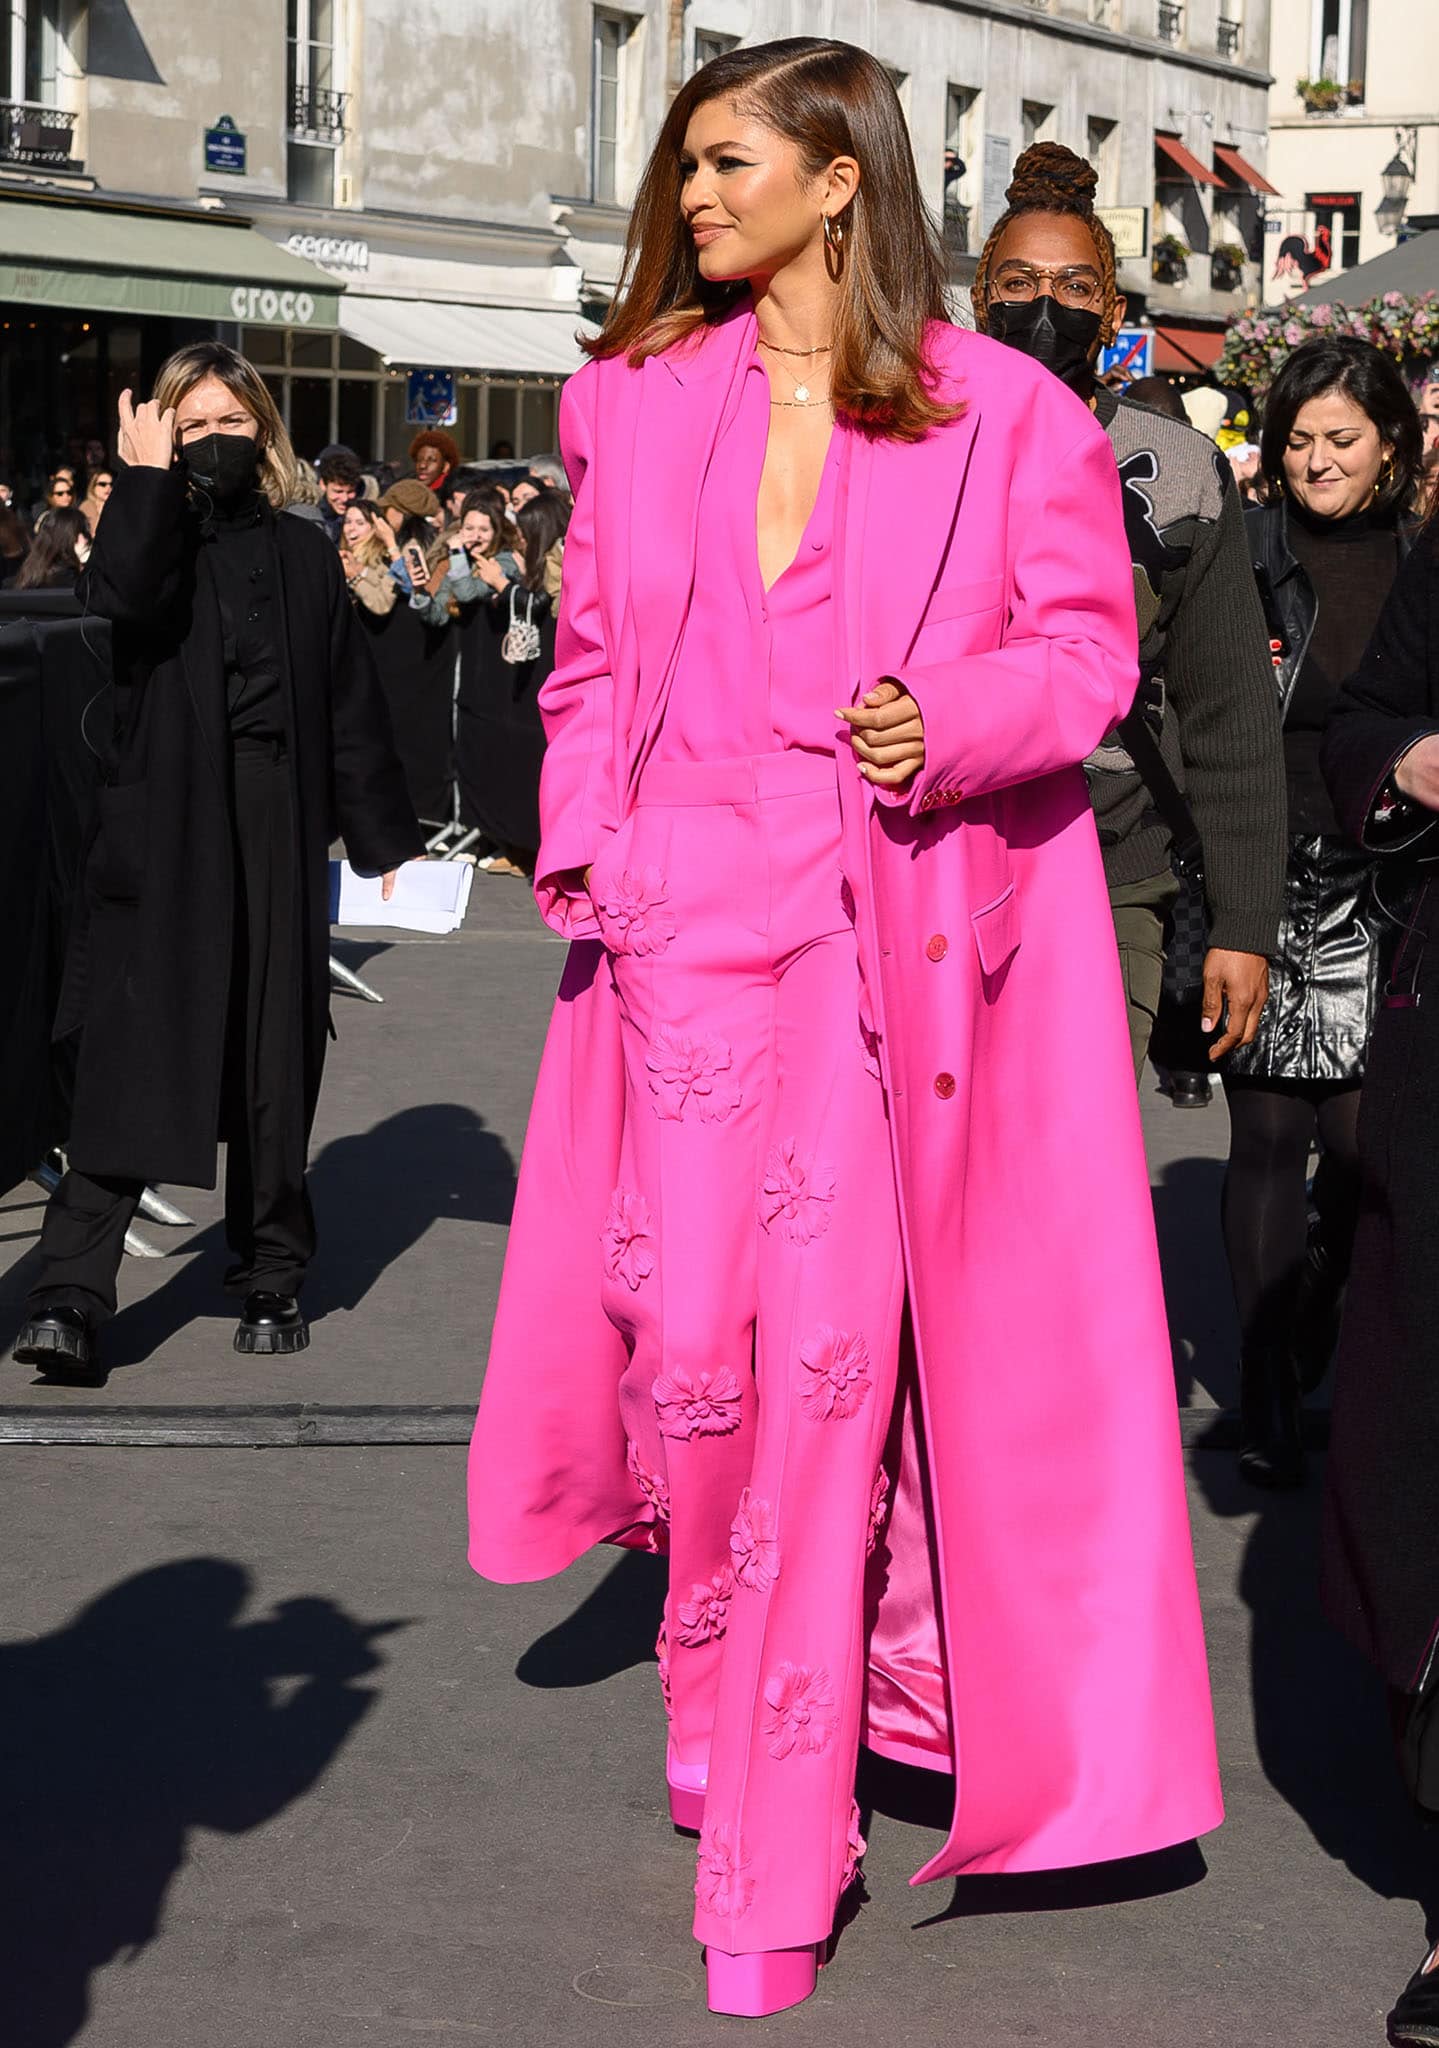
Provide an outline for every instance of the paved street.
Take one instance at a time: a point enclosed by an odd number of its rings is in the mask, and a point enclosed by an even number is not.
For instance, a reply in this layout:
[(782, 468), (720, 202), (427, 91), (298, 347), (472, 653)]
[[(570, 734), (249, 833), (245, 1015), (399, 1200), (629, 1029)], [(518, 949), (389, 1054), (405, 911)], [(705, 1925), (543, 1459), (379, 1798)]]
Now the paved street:
[[(453, 1442), (286, 1449), (116, 1448), (10, 1443), (1, 1448), (7, 1514), (0, 1675), (10, 1770), (39, 1785), (43, 1826), (5, 1840), (2, 1984), (19, 1997), (19, 2024), (0, 2026), (7, 2048), (346, 2048), (420, 2040), (676, 2048), (735, 2039), (1012, 2048), (1272, 2042), (1331, 2048), (1383, 2041), (1382, 2013), (1415, 1960), (1438, 1857), (1407, 1817), (1389, 1765), (1377, 1688), (1320, 1623), (1312, 1585), (1317, 1493), (1269, 1501), (1240, 1490), (1223, 1450), (1190, 1449), (1191, 1493), (1231, 1819), (1202, 1849), (1078, 1877), (905, 1886), (936, 1839), (938, 1787), (891, 1769), (867, 1773), (869, 1895), (810, 2005), (765, 2024), (711, 2019), (687, 1925), (691, 1846), (670, 1831), (663, 1808), (661, 1710), (650, 1656), (661, 1590), (654, 1561), (598, 1552), (550, 1584), (503, 1590), (474, 1580), (463, 1563), (462, 1448)], [(72, 1408), (249, 1411), (293, 1405), (463, 1412), (477, 1391), (540, 1028), (561, 958), (515, 883), (477, 877), (470, 925), (453, 940), (343, 946), (388, 1000), (380, 1009), (344, 1000), (315, 1149), (322, 1246), (313, 1348), (299, 1363), (236, 1358), (220, 1296), (216, 1198), (182, 1193), (196, 1231), (149, 1230), (171, 1256), (127, 1265), (109, 1385), (91, 1394), (32, 1387), (11, 1367), (0, 1405), (11, 1432)], [(1232, 1393), (1232, 1333), (1215, 1219), (1225, 1112), (1182, 1114), (1145, 1098), (1189, 1441)], [(39, 1214), (32, 1189), (0, 1206), (0, 1337), (13, 1330)]]

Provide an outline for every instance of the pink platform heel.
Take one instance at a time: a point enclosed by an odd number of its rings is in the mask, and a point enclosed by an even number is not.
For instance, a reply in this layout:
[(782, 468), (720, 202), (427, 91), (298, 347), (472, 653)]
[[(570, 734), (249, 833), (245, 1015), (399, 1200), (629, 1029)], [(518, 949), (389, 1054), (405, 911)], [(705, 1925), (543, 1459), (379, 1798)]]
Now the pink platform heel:
[(667, 1751), (666, 1772), (671, 1820), (674, 1827), (698, 1833), (703, 1823), (708, 1770), (708, 1760), (699, 1764), (688, 1764), (681, 1762), (670, 1747)]
[(800, 1947), (733, 1955), (708, 1946), (705, 1951), (709, 2011), (718, 2014), (759, 2018), (769, 2016), (802, 2003), (814, 1992), (817, 1979), (818, 1947), (813, 1943)]

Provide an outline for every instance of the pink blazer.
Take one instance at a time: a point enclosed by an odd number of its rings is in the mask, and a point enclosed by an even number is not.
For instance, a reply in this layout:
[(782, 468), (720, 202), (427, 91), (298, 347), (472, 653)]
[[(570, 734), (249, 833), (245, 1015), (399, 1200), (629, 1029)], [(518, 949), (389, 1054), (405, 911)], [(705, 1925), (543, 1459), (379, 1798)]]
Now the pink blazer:
[[(1170, 1355), (1113, 930), (1081, 762), (1133, 699), (1137, 631), (1115, 465), (1105, 434), (1071, 392), (1019, 354), (957, 328), (933, 327), (929, 351), (942, 386), (966, 411), (917, 445), (858, 439), (839, 515), (835, 702), (856, 701), (882, 675), (896, 676), (921, 703), (928, 760), (901, 797), (878, 798), (839, 745), (846, 870), (856, 901), (865, 1001), (889, 1092), (929, 1509), (914, 1434), (891, 1514), (889, 1578), (874, 1633), (867, 1741), (879, 1750), (956, 1771), (954, 1827), (920, 1877), (1042, 1868), (1130, 1855), (1187, 1839), (1221, 1820), (1208, 1680), (1188, 1532)], [(471, 1562), (501, 1581), (558, 1572), (593, 1541), (646, 1541), (651, 1514), (626, 1470), (615, 1394), (624, 1348), (599, 1308), (599, 1229), (617, 1172), (623, 1093), (617, 1022), (588, 903), (573, 880), (625, 817), (663, 711), (663, 687), (694, 573), (697, 488), (728, 386), (753, 344), (747, 309), (710, 332), (699, 351), (588, 366), (565, 389), (561, 438), (577, 501), (567, 546), (556, 668), (541, 697), (547, 730), (537, 902), (572, 946), (541, 1068), (471, 1461)], [(912, 1698), (897, 1705), (892, 1670), (913, 1673)]]

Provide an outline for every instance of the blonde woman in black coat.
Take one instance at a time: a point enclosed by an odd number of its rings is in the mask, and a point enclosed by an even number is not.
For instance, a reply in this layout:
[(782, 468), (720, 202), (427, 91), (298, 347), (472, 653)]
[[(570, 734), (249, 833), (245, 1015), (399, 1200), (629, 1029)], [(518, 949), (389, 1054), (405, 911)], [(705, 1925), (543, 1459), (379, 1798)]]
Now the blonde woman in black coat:
[(234, 1260), (226, 1283), (244, 1302), (234, 1342), (240, 1351), (296, 1352), (309, 1341), (298, 1295), (316, 1241), (304, 1170), (328, 1027), (328, 846), (339, 832), (356, 867), (386, 876), (423, 850), (368, 649), (357, 626), (334, 547), (316, 527), (275, 514), (287, 503), (295, 458), (265, 383), (246, 360), (218, 342), (183, 348), (163, 368), (150, 404), (120, 400), (120, 472), (79, 593), (90, 611), (113, 622), (113, 718), (73, 925), (56, 1034), (78, 1039), (68, 1171), (46, 1210), (36, 1276), (14, 1357), (55, 1376), (94, 1376), (98, 1326), (112, 1313), (124, 1235), (146, 1181), (214, 1185), (218, 1139), (227, 1139), (226, 1228)]

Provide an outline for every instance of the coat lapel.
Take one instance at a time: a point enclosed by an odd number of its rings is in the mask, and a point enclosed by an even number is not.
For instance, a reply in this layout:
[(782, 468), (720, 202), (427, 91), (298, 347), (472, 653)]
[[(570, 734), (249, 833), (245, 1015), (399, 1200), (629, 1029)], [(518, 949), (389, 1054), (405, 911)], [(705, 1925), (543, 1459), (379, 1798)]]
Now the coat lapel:
[(628, 780), (632, 792), (659, 726), (679, 639), (694, 587), (699, 499), (734, 380), (752, 352), (757, 323), (747, 309), (717, 325), (693, 355), (650, 357), (643, 363), (631, 478), (630, 533), (648, 538), (638, 545), (631, 540), (628, 619), (635, 638), (638, 674), (635, 713), (630, 729)]
[[(844, 582), (852, 601), (847, 613), (850, 684), (855, 702), (886, 670), (902, 665), (909, 654), (954, 538), (975, 438), (982, 422), (975, 404), (957, 419), (916, 444), (854, 436), (843, 538)], [(886, 548), (883, 569), (866, 552), (871, 545)]]

